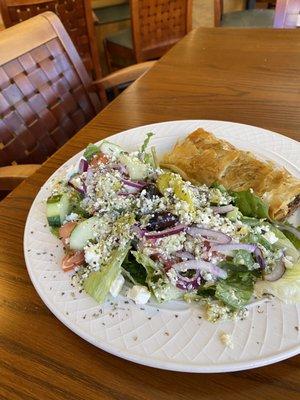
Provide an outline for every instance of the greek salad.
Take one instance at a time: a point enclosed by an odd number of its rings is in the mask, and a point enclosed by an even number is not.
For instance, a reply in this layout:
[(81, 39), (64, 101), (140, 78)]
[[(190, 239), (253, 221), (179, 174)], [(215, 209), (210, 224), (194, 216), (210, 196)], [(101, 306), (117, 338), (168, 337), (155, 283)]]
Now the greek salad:
[(213, 322), (221, 319), (240, 316), (255, 297), (274, 295), (287, 302), (300, 302), (300, 269), (299, 259), (300, 231), (287, 223), (278, 223), (270, 220), (267, 205), (251, 191), (230, 192), (216, 182), (212, 187), (192, 185), (178, 174), (161, 168), (157, 160), (155, 148), (148, 145), (153, 134), (149, 133), (140, 149), (130, 153), (104, 139), (99, 145), (89, 144), (79, 162), (65, 170), (53, 183), (51, 194), (46, 203), (47, 220), (52, 232), (62, 240), (65, 253), (62, 263), (63, 271), (72, 271), (70, 278), (98, 302), (103, 303), (109, 295), (117, 297), (123, 287), (128, 298), (139, 304), (146, 304), (151, 299), (159, 303), (175, 300), (198, 302), (205, 307), (207, 319)]

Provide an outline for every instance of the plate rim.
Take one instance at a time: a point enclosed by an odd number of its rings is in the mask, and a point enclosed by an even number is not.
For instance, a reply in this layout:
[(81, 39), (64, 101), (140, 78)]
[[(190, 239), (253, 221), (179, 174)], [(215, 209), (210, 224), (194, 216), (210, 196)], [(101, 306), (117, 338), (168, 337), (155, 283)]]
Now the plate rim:
[[(26, 251), (27, 245), (29, 226), (29, 217), (38, 201), (38, 197), (40, 193), (57, 172), (74, 159), (80, 156), (84, 149), (83, 149), (67, 160), (54, 171), (47, 179), (40, 188), (34, 199), (28, 212), (24, 229), (23, 240), (23, 250), (25, 262), (28, 274), (35, 289), (41, 299), (55, 317), (74, 333), (94, 346), (110, 354), (129, 361), (146, 366), (165, 370), (181, 372), (196, 373), (215, 373), (234, 372), (266, 366), (281, 361), (299, 354), (300, 352), (300, 344), (291, 348), (263, 358), (250, 359), (246, 361), (236, 361), (221, 363), (216, 365), (212, 363), (205, 365), (200, 365), (184, 363), (180, 361), (164, 361), (146, 356), (132, 355), (129, 350), (122, 349), (121, 351), (115, 350), (113, 345), (108, 344), (104, 344), (77, 326), (76, 322), (69, 320), (65, 314), (55, 307), (42, 289), (30, 268), (29, 256)], [(291, 142), (300, 147), (300, 143), (293, 139), (281, 134), (267, 129), (252, 125), (220, 120), (200, 119), (190, 119), (186, 120), (177, 120), (158, 122), (139, 126), (115, 133), (106, 137), (111, 137), (128, 133), (137, 129), (152, 127), (155, 125), (161, 126), (176, 123), (183, 124), (196, 122), (200, 124), (209, 122), (241, 126), (259, 129), (265, 133), (274, 135)], [(102, 139), (94, 143), (102, 141)]]

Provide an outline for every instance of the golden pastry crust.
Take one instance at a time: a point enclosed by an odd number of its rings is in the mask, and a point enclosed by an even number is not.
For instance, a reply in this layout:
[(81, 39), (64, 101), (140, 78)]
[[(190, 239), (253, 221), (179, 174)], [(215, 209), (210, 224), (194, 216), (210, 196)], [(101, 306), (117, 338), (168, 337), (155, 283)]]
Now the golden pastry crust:
[(264, 162), (256, 158), (249, 152), (240, 150), (224, 140), (218, 139), (212, 134), (202, 129), (198, 129), (190, 134), (183, 142), (176, 144), (172, 151), (164, 157), (162, 165), (182, 174), (194, 183), (198, 183), (210, 185), (215, 182), (222, 184), (228, 189), (237, 191), (246, 190), (250, 188), (265, 201), (269, 204), (270, 210), (270, 217), (275, 219), (280, 220), (286, 217), (290, 210), (289, 205), (292, 204), (296, 197), (300, 195), (300, 180), (295, 178), (287, 170), (277, 167), (273, 162)]

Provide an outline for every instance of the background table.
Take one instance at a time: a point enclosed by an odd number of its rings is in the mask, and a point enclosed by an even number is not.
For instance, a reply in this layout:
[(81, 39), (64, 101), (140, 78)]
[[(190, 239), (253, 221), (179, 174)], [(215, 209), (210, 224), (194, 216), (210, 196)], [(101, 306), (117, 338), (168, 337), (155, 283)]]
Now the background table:
[(37, 295), (28, 277), (23, 257), (22, 238), (27, 214), (33, 199), (42, 184), (58, 166), (89, 143), (122, 130), (144, 124), (177, 119), (214, 119), (235, 121), (259, 126), (279, 132), (295, 139), (300, 139), (300, 31), (209, 29), (200, 29), (192, 32), (174, 48), (145, 76), (134, 84), (111, 104), (49, 160), (45, 163), (39, 171), (20, 186), (0, 204), (0, 398), (10, 400), (48, 399), (85, 400), (101, 399), (120, 400), (153, 399), (191, 400), (200, 399), (229, 400), (244, 399), (299, 399), (300, 385), (299, 356), (268, 367), (238, 373), (199, 375), (164, 371), (137, 365), (110, 355), (92, 346), (70, 331), (52, 315)]

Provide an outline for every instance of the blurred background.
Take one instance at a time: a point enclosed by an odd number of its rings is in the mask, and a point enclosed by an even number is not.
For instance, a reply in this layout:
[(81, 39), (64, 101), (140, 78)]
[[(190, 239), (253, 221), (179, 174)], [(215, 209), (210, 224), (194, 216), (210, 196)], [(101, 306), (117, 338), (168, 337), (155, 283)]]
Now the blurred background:
[[(130, 27), (130, 15), (129, 0), (91, 0), (93, 10), (97, 20), (95, 23), (97, 42), (100, 54), (100, 60), (103, 74), (107, 74), (107, 68), (103, 45), (103, 39), (108, 35)], [(193, 0), (192, 21), (193, 28), (200, 27), (214, 27), (214, 0)], [(237, 11), (245, 9), (246, 4), (246, 0), (224, 0), (224, 12), (227, 13), (233, 11)], [(270, 8), (273, 4), (275, 8), (276, 1), (260, 1), (256, 3), (256, 8)], [(0, 30), (5, 29), (0, 14)]]

